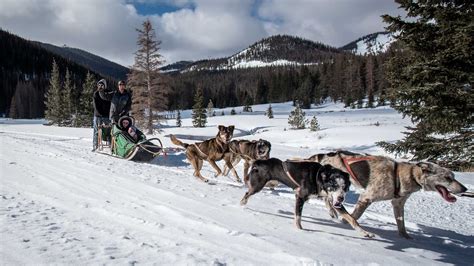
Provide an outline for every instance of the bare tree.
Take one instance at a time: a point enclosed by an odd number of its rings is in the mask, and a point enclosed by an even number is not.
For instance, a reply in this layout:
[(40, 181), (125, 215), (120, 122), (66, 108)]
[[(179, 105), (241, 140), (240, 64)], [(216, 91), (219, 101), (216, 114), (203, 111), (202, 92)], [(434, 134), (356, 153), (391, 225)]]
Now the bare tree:
[(159, 68), (164, 62), (160, 53), (159, 53), (161, 41), (157, 40), (155, 32), (149, 19), (142, 23), (142, 29), (136, 29), (138, 32), (138, 39), (137, 41), (138, 49), (135, 53), (135, 62), (131, 69), (131, 73), (128, 76), (128, 83), (133, 92), (132, 109), (132, 113), (137, 123), (146, 128), (148, 134), (153, 134), (153, 120), (159, 120), (158, 112), (166, 110), (167, 104), (167, 83), (164, 76), (159, 72)]

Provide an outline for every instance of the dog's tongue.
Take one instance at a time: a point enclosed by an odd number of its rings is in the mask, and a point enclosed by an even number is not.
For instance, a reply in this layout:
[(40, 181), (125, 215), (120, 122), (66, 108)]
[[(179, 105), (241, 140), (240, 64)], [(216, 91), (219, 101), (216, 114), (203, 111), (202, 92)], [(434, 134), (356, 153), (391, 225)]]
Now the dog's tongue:
[(453, 196), (450, 193), (444, 186), (436, 185), (438, 186), (435, 186), (437, 190), (440, 194), (446, 201), (451, 202), (451, 203), (456, 202), (457, 199)]

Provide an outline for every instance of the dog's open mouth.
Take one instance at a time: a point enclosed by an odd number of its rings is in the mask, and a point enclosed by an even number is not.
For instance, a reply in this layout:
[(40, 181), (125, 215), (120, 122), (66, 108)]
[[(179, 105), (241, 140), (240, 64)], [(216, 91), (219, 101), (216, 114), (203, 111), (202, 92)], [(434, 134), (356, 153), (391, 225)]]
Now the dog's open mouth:
[(333, 205), (334, 208), (340, 209), (342, 206), (342, 202), (335, 202)]
[(440, 185), (436, 185), (435, 187), (440, 194), (446, 201), (451, 202), (451, 203), (456, 202), (457, 199), (448, 191), (446, 187)]

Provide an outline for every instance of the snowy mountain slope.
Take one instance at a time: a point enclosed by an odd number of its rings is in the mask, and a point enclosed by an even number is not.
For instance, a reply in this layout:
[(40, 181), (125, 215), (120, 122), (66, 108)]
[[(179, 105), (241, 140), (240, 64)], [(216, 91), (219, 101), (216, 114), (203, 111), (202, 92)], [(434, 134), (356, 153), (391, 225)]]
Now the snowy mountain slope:
[(395, 40), (392, 34), (387, 32), (378, 32), (376, 33), (370, 34), (362, 37), (340, 48), (342, 50), (349, 51), (354, 53), (358, 55), (377, 54), (382, 53), (387, 51), (391, 44)]
[[(0, 202), (1, 231), (0, 240), (0, 261), (4, 264), (125, 264), (146, 263), (169, 264), (291, 265), (312, 264), (381, 264), (385, 265), (416, 264), (428, 265), (445, 264), (472, 265), (474, 223), (472, 198), (461, 198), (454, 204), (447, 203), (435, 192), (417, 192), (407, 201), (406, 214), (408, 231), (416, 240), (409, 241), (398, 237), (390, 204), (386, 202), (373, 204), (359, 221), (362, 227), (378, 235), (372, 240), (362, 238), (349, 226), (329, 217), (321, 200), (311, 199), (303, 211), (303, 231), (296, 230), (293, 225), (294, 194), (289, 188), (279, 187), (274, 191), (266, 190), (251, 197), (246, 207), (240, 207), (239, 202), (247, 189), (233, 184), (231, 177), (217, 177), (215, 185), (204, 184), (192, 177), (192, 169), (181, 152), (157, 158), (151, 163), (135, 163), (91, 152), (91, 129), (47, 127), (34, 120), (0, 120), (0, 167), (1, 171)], [(388, 107), (358, 110), (343, 109), (341, 105), (330, 104), (306, 111), (308, 117), (316, 114), (323, 130), (316, 132), (288, 130), (287, 119), (291, 107), (290, 103), (272, 104), (276, 119), (271, 120), (262, 115), (267, 105), (253, 106), (255, 112), (229, 116), (230, 108), (224, 110), (225, 116), (210, 117), (207, 128), (191, 128), (190, 111), (183, 112), (183, 128), (175, 128), (172, 120), (159, 136), (166, 146), (172, 146), (167, 136), (171, 133), (190, 138), (207, 138), (215, 136), (217, 124), (236, 125), (236, 135), (241, 138), (253, 139), (264, 138), (272, 142), (272, 156), (281, 158), (304, 157), (320, 152), (340, 148), (377, 154), (385, 154), (373, 143), (380, 139), (391, 140), (399, 139), (404, 126), (410, 123)], [(474, 189), (474, 173), (455, 174), (470, 190)], [(352, 188), (345, 204), (351, 210), (359, 192)], [(211, 177), (214, 170), (204, 162), (203, 175)], [(242, 174), (242, 164), (236, 168)]]
[(202, 60), (186, 64), (173, 64), (163, 67), (162, 70), (170, 73), (170, 69), (174, 71), (183, 73), (193, 71), (217, 71), (233, 69), (262, 67), (275, 66), (287, 66), (314, 65), (319, 63), (334, 53), (340, 53), (341, 51), (335, 48), (319, 43), (293, 36), (283, 35), (275, 35), (261, 40), (251, 45), (247, 48), (229, 57), (214, 59)]

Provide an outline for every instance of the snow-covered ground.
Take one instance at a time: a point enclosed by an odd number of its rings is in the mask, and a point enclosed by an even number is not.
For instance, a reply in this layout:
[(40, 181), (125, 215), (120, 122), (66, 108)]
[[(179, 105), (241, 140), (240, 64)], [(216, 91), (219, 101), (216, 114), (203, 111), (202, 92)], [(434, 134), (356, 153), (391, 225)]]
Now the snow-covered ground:
[[(311, 199), (303, 211), (303, 231), (296, 230), (293, 224), (294, 194), (286, 187), (263, 191), (251, 197), (245, 208), (238, 205), (247, 188), (235, 184), (230, 177), (218, 177), (214, 185), (206, 184), (195, 179), (183, 153), (171, 154), (157, 158), (150, 163), (135, 163), (91, 152), (92, 144), (92, 129), (43, 126), (41, 120), (0, 120), (0, 224), (0, 265), (32, 264), (132, 264), (139, 263), (209, 265), (326, 265), (331, 264), (370, 265), (425, 265), (444, 264), (473, 265), (474, 243), (474, 201), (470, 198), (459, 198), (455, 204), (447, 203), (435, 192), (417, 192), (408, 200), (405, 211), (408, 231), (415, 240), (402, 239), (398, 236), (390, 202), (374, 203), (359, 221), (362, 227), (376, 234), (375, 239), (365, 239), (346, 224), (330, 218), (321, 200)], [(235, 137), (246, 139), (266, 139), (272, 142), (272, 156), (280, 158), (305, 157), (317, 153), (340, 149), (386, 155), (374, 142), (381, 140), (393, 141), (401, 138), (401, 132), (410, 122), (388, 107), (358, 110), (344, 109), (340, 104), (329, 104), (306, 110), (307, 117), (317, 116), (322, 129), (318, 132), (288, 130), (287, 115), (292, 108), (289, 103), (271, 104), (276, 117), (270, 120), (263, 114), (268, 105), (254, 106), (254, 112), (229, 115), (230, 109), (224, 109), (226, 116), (220, 116), (222, 110), (216, 110), (218, 116), (209, 118), (207, 128), (200, 129), (192, 128), (189, 111), (183, 112), (183, 127), (177, 129), (171, 119), (159, 135), (165, 146), (172, 147), (167, 135), (174, 134), (188, 142), (214, 137), (219, 124), (236, 126)], [(474, 187), (474, 173), (456, 173), (456, 177), (472, 191)], [(351, 211), (360, 191), (352, 188), (345, 204)], [(211, 177), (214, 171), (204, 162), (203, 176)], [(236, 168), (242, 177), (242, 164)]]

